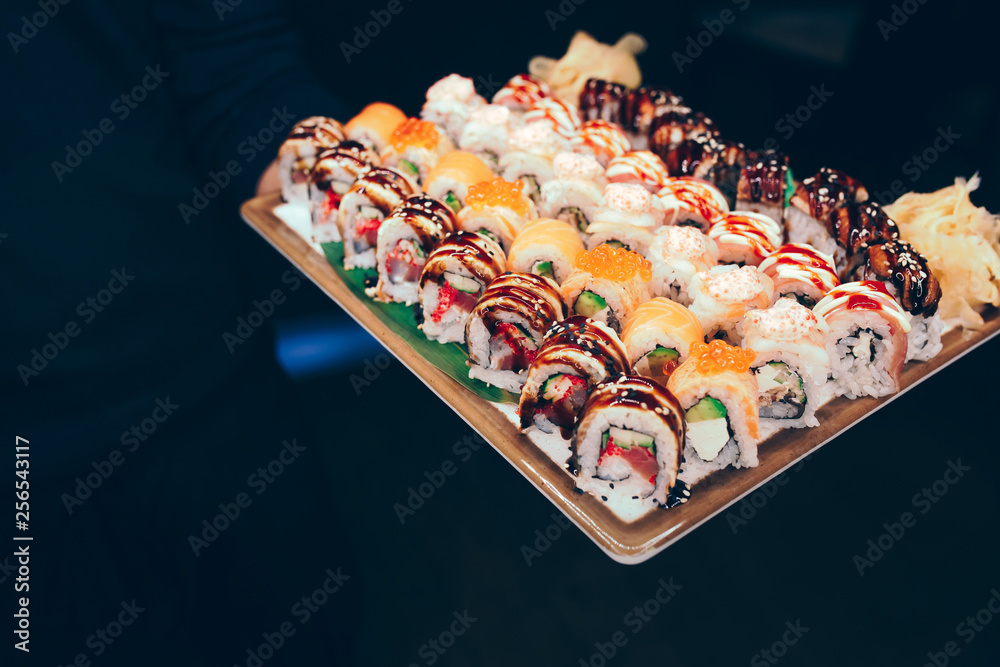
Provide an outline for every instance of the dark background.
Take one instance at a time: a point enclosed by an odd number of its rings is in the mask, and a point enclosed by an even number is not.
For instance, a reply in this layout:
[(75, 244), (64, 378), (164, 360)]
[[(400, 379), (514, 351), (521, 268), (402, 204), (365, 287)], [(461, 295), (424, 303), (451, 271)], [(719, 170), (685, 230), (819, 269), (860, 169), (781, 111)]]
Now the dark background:
[[(158, 56), (160, 7), (115, 6), (127, 19), (73, 1), (18, 54), (5, 53), (3, 125), (12, 157), (3, 170), (12, 204), (0, 248), (8, 305), (4, 327), (4, 439), (20, 434), (32, 440), (32, 655), (7, 650), (4, 664), (70, 664), (82, 652), (96, 664), (247, 665), (247, 651), (288, 620), (298, 629), (265, 664), (430, 664), (419, 649), (466, 609), (476, 620), (436, 665), (579, 665), (621, 629), (629, 640), (607, 664), (769, 664), (754, 655), (781, 639), (788, 621), (809, 629), (779, 662), (790, 665), (923, 664), (951, 640), (961, 648), (954, 665), (1000, 664), (999, 623), (988, 624), (967, 644), (955, 626), (984, 607), (999, 582), (997, 526), (996, 344), (983, 346), (817, 452), (745, 525), (733, 527), (724, 513), (641, 566), (617, 565), (575, 529), (566, 530), (529, 566), (521, 551), (552, 523), (554, 508), (488, 446), (460, 462), (451, 447), (472, 431), (399, 363), (392, 361), (369, 385), (355, 389), (366, 365), (387, 357), (307, 281), (295, 290), (282, 277), (288, 265), (238, 219), (237, 208), (278, 144), (189, 226), (180, 221), (176, 206), (234, 151), (203, 128), (265, 125), (268, 115), (240, 120), (241, 106), (189, 120), (202, 91), (175, 76), (158, 101), (141, 108), (63, 183), (55, 183), (49, 162), (106, 112), (108, 101)], [(385, 4), (296, 3), (287, 7), (311, 69), (340, 102), (296, 93), (254, 102), (289, 106), (297, 115), (353, 113), (377, 98), (416, 114), (427, 86), (452, 71), (500, 85), (537, 54), (559, 57), (577, 28), (610, 43), (631, 29), (651, 43), (639, 60), (646, 83), (668, 86), (714, 119), (726, 135), (754, 146), (776, 137), (800, 178), (825, 164), (848, 171), (877, 193), (899, 178), (909, 190), (932, 191), (979, 170), (985, 182), (973, 201), (997, 211), (1000, 171), (994, 17), (985, 3), (926, 0), (886, 41), (876, 22), (891, 19), (893, 4), (751, 2), (745, 12), (733, 4), (583, 2), (553, 28), (546, 5), (445, 5), (402, 0), (404, 11), (347, 64), (339, 48)], [(139, 277), (27, 388), (14, 369), (74, 315), (77, 302), (98, 290), (122, 262)], [(71, 515), (61, 497), (117, 447), (120, 433), (149, 415), (155, 398), (168, 395), (183, 406)], [(338, 343), (328, 370), (291, 381), (277, 368), (272, 331), (297, 328)], [(276, 287), (288, 300), (248, 343), (230, 355), (220, 336)], [(392, 507), (450, 458), (457, 472), (402, 526)], [(187, 539), (243, 491), (253, 503), (196, 558)], [(728, 6), (737, 19), (680, 73), (670, 56)], [(147, 611), (99, 656), (87, 639), (132, 598)], [(291, 607), (338, 567), (351, 579), (302, 626)], [(917, 522), (861, 577), (853, 560), (908, 510)], [(307, 450), (257, 497), (246, 477), (272, 460), (291, 437)], [(661, 578), (683, 586), (676, 597), (634, 635), (623, 617), (656, 593)], [(923, 515), (911, 500), (957, 460), (972, 469)], [(961, 138), (913, 181), (903, 165), (949, 127)], [(807, 100), (812, 85), (834, 93), (789, 139), (775, 125)], [(241, 38), (237, 32), (187, 66), (210, 71)], [(19, 1), (5, 12), (5, 32), (38, 7)], [(13, 612), (13, 578), (0, 570), (0, 600)], [(231, 27), (252, 4), (245, 0), (218, 26)], [(222, 87), (234, 65), (215, 73)]]

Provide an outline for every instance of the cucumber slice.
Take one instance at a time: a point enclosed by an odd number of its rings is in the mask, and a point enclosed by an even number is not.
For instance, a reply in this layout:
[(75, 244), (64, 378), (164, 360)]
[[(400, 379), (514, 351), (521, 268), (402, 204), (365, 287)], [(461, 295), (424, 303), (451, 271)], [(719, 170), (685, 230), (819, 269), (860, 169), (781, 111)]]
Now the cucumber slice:
[(462, 203), (458, 198), (453, 192), (449, 191), (444, 197), (443, 202), (448, 206), (456, 213), (460, 211), (462, 207)]
[(719, 401), (707, 395), (686, 411), (686, 422), (693, 423), (726, 418), (727, 414), (725, 406)]
[(450, 272), (445, 272), (444, 277), (453, 288), (466, 293), (474, 294), (479, 292), (481, 288), (481, 284), (477, 281), (471, 278)]
[(601, 245), (606, 245), (610, 247), (617, 248), (622, 248), (627, 250), (630, 248), (620, 241), (611, 239), (606, 241)]
[(551, 261), (542, 261), (536, 262), (531, 272), (539, 276), (555, 279), (554, 272)]
[(649, 352), (646, 356), (649, 361), (651, 366), (655, 363), (660, 366), (664, 365), (666, 363), (678, 360), (679, 354), (677, 350), (673, 348), (666, 348), (658, 345), (653, 351)]
[(609, 427), (608, 434), (614, 443), (624, 449), (630, 449), (636, 446), (650, 449), (654, 449), (654, 442), (653, 437), (646, 434), (626, 429), (615, 427)]
[(606, 301), (598, 295), (590, 291), (584, 290), (578, 297), (574, 305), (575, 312), (586, 317), (592, 317), (598, 313), (608, 308)]
[(418, 167), (414, 163), (410, 161), (405, 159), (401, 159), (399, 163), (400, 169), (415, 177), (419, 177), (420, 172)]
[(561, 373), (559, 373), (549, 377), (543, 384), (541, 388), (540, 395), (543, 399), (551, 401), (562, 397), (568, 393), (572, 386), (572, 381), (564, 379), (568, 377), (576, 377)]
[(489, 230), (485, 228), (480, 228), (476, 233), (480, 235), (484, 236), (490, 239), (499, 244), (499, 241), (494, 233)]

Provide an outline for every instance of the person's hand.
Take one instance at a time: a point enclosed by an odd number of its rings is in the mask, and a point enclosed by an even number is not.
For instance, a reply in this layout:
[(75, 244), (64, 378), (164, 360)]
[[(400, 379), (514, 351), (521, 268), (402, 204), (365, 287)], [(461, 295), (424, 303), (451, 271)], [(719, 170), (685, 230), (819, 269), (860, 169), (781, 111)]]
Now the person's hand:
[(280, 191), (281, 187), (280, 180), (278, 174), (278, 164), (276, 160), (270, 163), (261, 175), (256, 187), (256, 195), (261, 195), (270, 193)]

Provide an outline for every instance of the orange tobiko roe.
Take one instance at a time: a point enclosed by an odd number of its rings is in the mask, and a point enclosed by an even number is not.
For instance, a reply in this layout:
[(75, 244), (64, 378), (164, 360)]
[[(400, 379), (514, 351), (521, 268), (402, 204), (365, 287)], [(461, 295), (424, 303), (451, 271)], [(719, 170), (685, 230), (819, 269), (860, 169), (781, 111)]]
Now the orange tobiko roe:
[(752, 350), (730, 345), (716, 338), (709, 343), (699, 342), (692, 343), (689, 350), (690, 357), (696, 360), (699, 370), (704, 373), (715, 373), (729, 370), (734, 372), (741, 373), (747, 372), (756, 357), (756, 353)]
[(465, 204), (475, 209), (480, 209), (486, 206), (499, 206), (508, 208), (523, 216), (528, 216), (530, 209), (530, 200), (523, 194), (523, 183), (519, 180), (511, 182), (499, 177), (491, 180), (470, 185), (466, 199)]
[(601, 244), (592, 250), (579, 252), (575, 260), (575, 266), (588, 272), (596, 278), (605, 278), (618, 281), (623, 281), (633, 279), (637, 273), (644, 282), (648, 282), (651, 278), (651, 262), (643, 258), (639, 253), (621, 248), (616, 248), (605, 244)]
[(440, 136), (439, 132), (433, 123), (416, 118), (408, 118), (393, 131), (390, 140), (390, 142), (398, 153), (412, 146), (420, 146), (430, 149), (436, 147)]

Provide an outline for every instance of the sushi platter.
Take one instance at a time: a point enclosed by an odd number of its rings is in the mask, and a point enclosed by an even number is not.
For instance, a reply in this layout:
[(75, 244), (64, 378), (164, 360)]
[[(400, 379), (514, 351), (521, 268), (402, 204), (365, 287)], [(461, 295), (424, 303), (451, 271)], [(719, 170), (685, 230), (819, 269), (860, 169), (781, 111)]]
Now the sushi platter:
[(699, 483), (690, 501), (671, 509), (650, 513), (633, 522), (623, 521), (598, 497), (576, 492), (576, 480), (542, 451), (508, 417), (501, 405), (480, 398), (419, 354), (374, 311), (372, 302), (354, 294), (315, 247), (275, 212), (283, 205), (279, 194), (257, 197), (244, 203), (241, 213), (248, 224), (349, 314), (481, 436), (611, 558), (627, 565), (647, 560), (831, 440), (923, 380), (995, 336), (1000, 330), (1000, 315), (995, 311), (986, 315), (986, 326), (966, 337), (956, 328), (943, 335), (943, 350), (930, 361), (907, 365), (902, 375), (902, 387), (899, 393), (882, 398), (865, 397), (855, 400), (837, 397), (816, 411), (820, 426), (810, 429), (780, 430), (759, 445), (759, 465), (755, 468), (722, 470)]
[[(907, 193), (886, 207), (872, 201), (862, 182), (828, 166), (801, 180), (794, 177), (789, 157), (775, 150), (754, 151), (722, 135), (712, 120), (667, 89), (639, 85), (636, 38), (611, 47), (617, 67), (566, 79), (555, 61), (514, 76), (487, 101), (468, 78), (453, 73), (430, 86), (418, 117), (384, 102), (373, 102), (346, 123), (318, 115), (297, 122), (277, 152), (281, 192), (251, 199), (241, 209), (246, 221), (358, 321), (614, 560), (636, 564), (655, 554), (922, 380), (990, 338), (1000, 330), (1000, 217), (971, 203), (978, 175), (932, 193)], [(575, 38), (570, 51), (591, 44)]]

